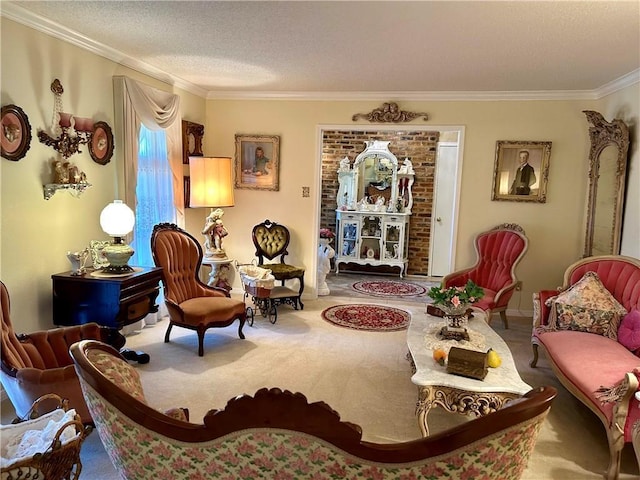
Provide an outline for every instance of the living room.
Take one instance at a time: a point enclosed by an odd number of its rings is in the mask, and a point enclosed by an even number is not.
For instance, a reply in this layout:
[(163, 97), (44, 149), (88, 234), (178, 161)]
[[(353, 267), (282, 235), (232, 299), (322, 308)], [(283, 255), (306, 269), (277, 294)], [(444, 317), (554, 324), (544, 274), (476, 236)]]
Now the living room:
[[(51, 275), (70, 269), (65, 252), (83, 249), (93, 240), (109, 240), (98, 224), (101, 210), (123, 193), (122, 143), (116, 139), (114, 158), (104, 166), (92, 161), (87, 150), (73, 157), (92, 185), (77, 199), (63, 191), (44, 201), (42, 188), (49, 180), (53, 150), (37, 140), (35, 133), (50, 124), (53, 99), (49, 86), (56, 77), (64, 84), (64, 107), (80, 115), (107, 122), (115, 130), (117, 120), (114, 110), (113, 76), (126, 76), (153, 87), (179, 95), (183, 119), (205, 125), (204, 154), (234, 157), (236, 133), (280, 135), (280, 187), (279, 191), (235, 190), (235, 207), (225, 209), (225, 225), (230, 233), (224, 243), (229, 257), (248, 263), (255, 257), (250, 228), (267, 218), (289, 226), (296, 241), (291, 244), (289, 260), (315, 272), (319, 224), (321, 176), (318, 131), (323, 126), (370, 126), (365, 120), (351, 121), (353, 114), (369, 111), (394, 98), (335, 97), (298, 99), (210, 96), (172, 78), (126, 66), (82, 46), (81, 41), (60, 38), (60, 29), (50, 26), (49, 34), (34, 25), (34, 18), (7, 11), (3, 1), (1, 22), (2, 48), (2, 105), (17, 104), (27, 113), (34, 137), (24, 158), (16, 162), (0, 161), (1, 197), (0, 276), (11, 292), (13, 322), (19, 331), (29, 332), (52, 327)], [(582, 110), (598, 110), (608, 121), (619, 117), (631, 127), (631, 142), (621, 254), (640, 259), (640, 152), (635, 143), (640, 136), (640, 86), (637, 69), (609, 79), (610, 85), (597, 85), (587, 92), (512, 98), (484, 97), (434, 100), (417, 96), (397, 99), (403, 110), (429, 113), (429, 121), (416, 120), (408, 126), (464, 127), (464, 148), (456, 231), (454, 235), (454, 268), (465, 267), (474, 261), (472, 238), (478, 233), (506, 221), (522, 225), (529, 239), (529, 250), (517, 268), (523, 289), (511, 300), (510, 313), (517, 316), (532, 316), (531, 294), (560, 285), (565, 268), (582, 256), (587, 198), (589, 145), (588, 125)], [(552, 141), (546, 203), (491, 201), (496, 142), (504, 140)], [(198, 237), (206, 214), (206, 209), (185, 209), (184, 228)], [(317, 288), (314, 275), (309, 275), (305, 297), (313, 299)], [(309, 198), (302, 195), (303, 187), (309, 187)], [(236, 292), (242, 287), (236, 277)]]

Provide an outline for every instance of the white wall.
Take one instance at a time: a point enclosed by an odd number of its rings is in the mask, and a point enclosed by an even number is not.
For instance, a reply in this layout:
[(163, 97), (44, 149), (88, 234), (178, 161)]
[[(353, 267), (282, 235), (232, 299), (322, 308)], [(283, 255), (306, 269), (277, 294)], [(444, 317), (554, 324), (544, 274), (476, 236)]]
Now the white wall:
[(631, 140), (630, 142), (629, 161), (627, 173), (627, 185), (624, 216), (624, 225), (621, 246), (621, 254), (634, 257), (640, 259), (640, 150), (638, 142), (640, 141), (640, 85), (636, 84), (632, 87), (619, 91), (606, 97), (599, 102), (599, 110), (609, 122), (615, 118), (623, 120), (629, 127)]

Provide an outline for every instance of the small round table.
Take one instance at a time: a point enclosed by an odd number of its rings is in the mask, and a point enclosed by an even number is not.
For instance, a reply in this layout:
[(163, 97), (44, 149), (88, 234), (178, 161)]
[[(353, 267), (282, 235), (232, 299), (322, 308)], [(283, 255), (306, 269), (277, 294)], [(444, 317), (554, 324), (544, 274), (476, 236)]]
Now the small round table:
[(208, 285), (222, 288), (228, 291), (231, 291), (235, 275), (235, 270), (233, 264), (235, 260), (227, 258), (222, 259), (213, 257), (207, 257), (205, 256), (202, 261), (202, 265), (206, 265), (210, 267), (211, 271), (209, 274)]

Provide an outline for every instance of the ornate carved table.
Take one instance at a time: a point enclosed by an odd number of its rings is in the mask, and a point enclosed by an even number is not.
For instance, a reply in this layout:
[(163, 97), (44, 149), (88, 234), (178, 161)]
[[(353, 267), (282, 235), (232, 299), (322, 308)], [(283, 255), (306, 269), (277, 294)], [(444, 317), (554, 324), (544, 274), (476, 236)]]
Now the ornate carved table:
[[(503, 339), (487, 324), (484, 312), (474, 309), (474, 318), (469, 320), (470, 341), (441, 340), (437, 334), (444, 323), (444, 319), (426, 314), (413, 316), (407, 334), (407, 340), (410, 358), (415, 368), (411, 381), (418, 386), (419, 392), (416, 410), (420, 427), (424, 436), (429, 435), (427, 420), (428, 413), (434, 406), (440, 406), (448, 412), (479, 416), (488, 414), (500, 408), (507, 402), (528, 392), (532, 388), (522, 381), (516, 369), (512, 355)], [(453, 345), (485, 352), (491, 347), (502, 357), (502, 365), (497, 368), (490, 368), (483, 381), (447, 373), (446, 368), (436, 363), (432, 356), (433, 348), (442, 348), (447, 351)]]

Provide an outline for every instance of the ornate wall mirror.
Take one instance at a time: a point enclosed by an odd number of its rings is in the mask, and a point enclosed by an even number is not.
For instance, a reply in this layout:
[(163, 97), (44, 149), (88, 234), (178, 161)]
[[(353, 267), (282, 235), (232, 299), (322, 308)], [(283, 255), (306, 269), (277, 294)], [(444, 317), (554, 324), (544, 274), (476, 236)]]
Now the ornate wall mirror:
[(629, 131), (627, 126), (621, 119), (615, 119), (609, 124), (600, 113), (593, 111), (583, 111), (590, 125), (589, 132), (590, 140), (588, 200), (586, 218), (586, 230), (583, 257), (599, 255), (619, 254), (620, 250), (623, 207), (625, 192), (625, 187), (629, 141)]

